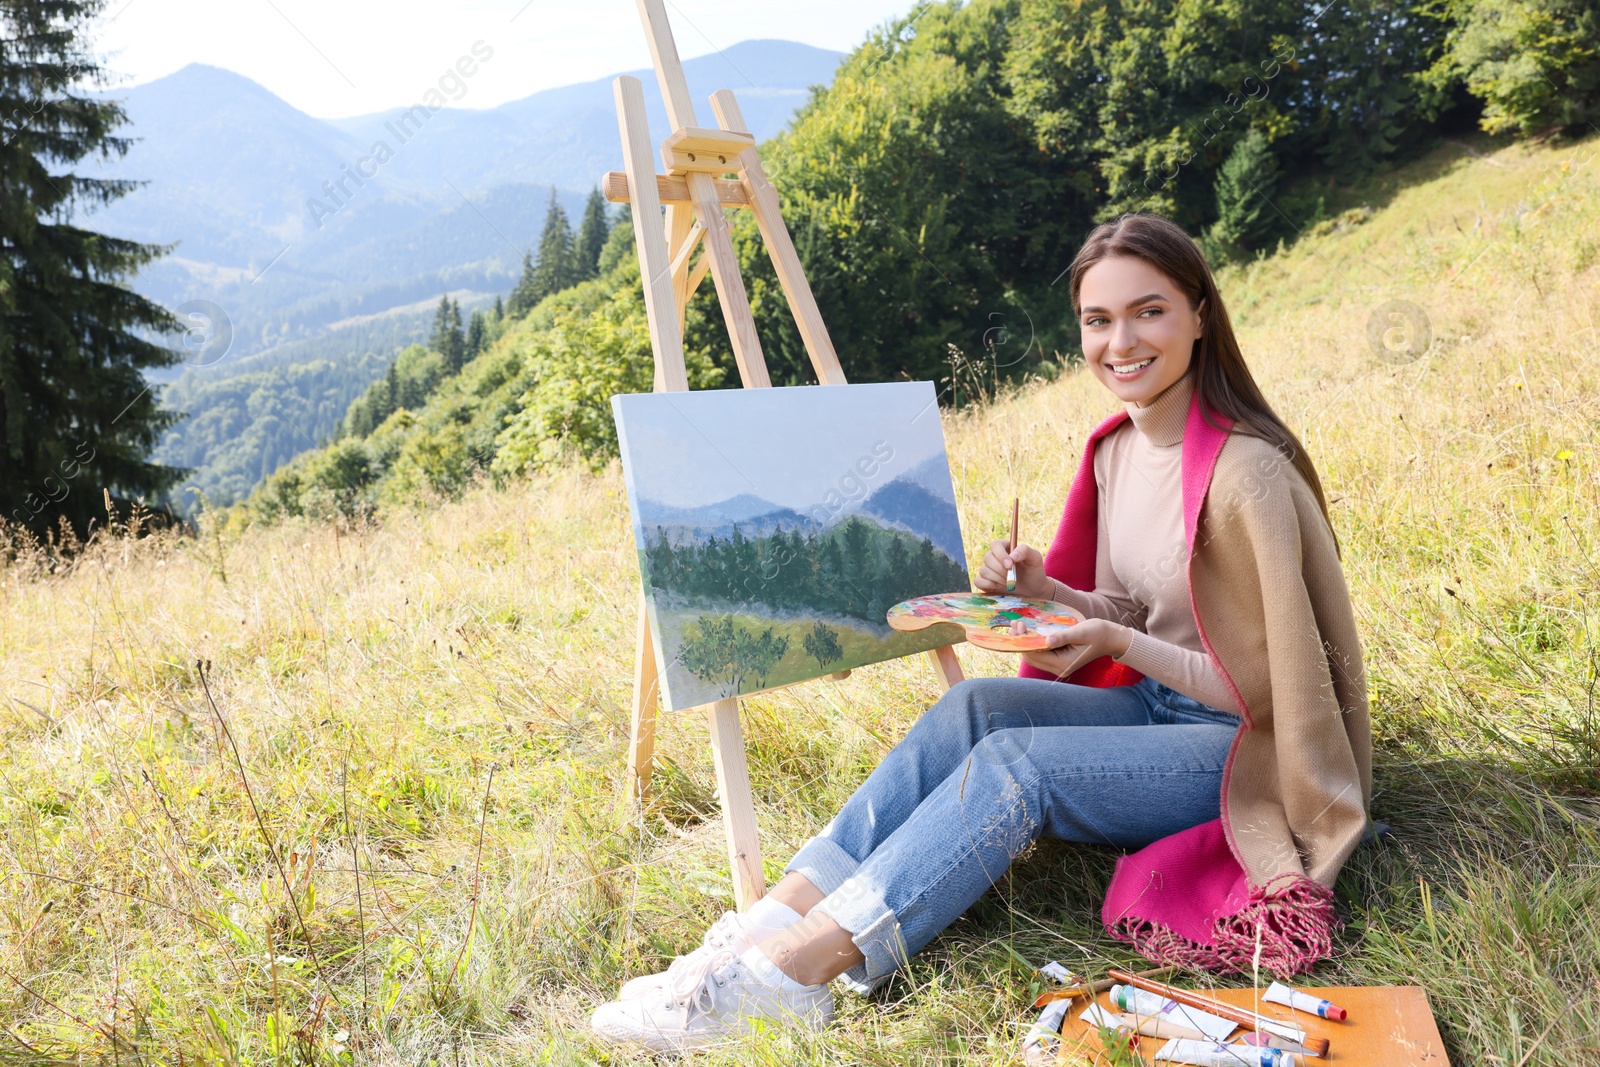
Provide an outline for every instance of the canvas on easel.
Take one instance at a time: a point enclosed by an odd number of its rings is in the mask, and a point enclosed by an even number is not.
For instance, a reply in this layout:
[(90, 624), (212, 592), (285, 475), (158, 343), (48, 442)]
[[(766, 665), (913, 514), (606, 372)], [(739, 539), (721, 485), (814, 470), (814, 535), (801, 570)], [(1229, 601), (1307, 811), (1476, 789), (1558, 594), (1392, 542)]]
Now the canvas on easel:
[[(667, 20), (664, 0), (637, 0), (672, 133), (660, 147), (666, 174), (657, 173), (648, 130), (642, 84), (626, 75), (613, 81), (626, 173), (605, 175), (601, 184), (611, 199), (630, 202), (655, 367), (654, 388), (657, 393), (687, 393), (682, 334), (688, 299), (707, 274), (712, 278), (743, 387), (764, 388), (771, 384), (723, 210), (751, 210), (820, 384), (843, 385), (847, 382), (779, 209), (778, 194), (767, 178), (733, 92), (722, 89), (710, 97), (718, 128), (700, 127)], [(708, 704), (711, 745), (721, 799), (736, 902), (744, 909), (766, 892), (736, 696)], [(627, 780), (629, 797), (644, 797), (649, 785), (658, 692), (657, 661), (646, 602), (642, 597), (638, 616), (632, 730)], [(929, 652), (939, 681), (947, 688), (963, 677), (948, 638)]]
[(950, 634), (901, 632), (886, 623), (887, 611), (901, 600), (968, 584), (965, 556), (934, 386), (928, 381), (860, 385), (618, 395), (612, 401), (665, 709), (681, 710), (784, 686), (949, 644)]

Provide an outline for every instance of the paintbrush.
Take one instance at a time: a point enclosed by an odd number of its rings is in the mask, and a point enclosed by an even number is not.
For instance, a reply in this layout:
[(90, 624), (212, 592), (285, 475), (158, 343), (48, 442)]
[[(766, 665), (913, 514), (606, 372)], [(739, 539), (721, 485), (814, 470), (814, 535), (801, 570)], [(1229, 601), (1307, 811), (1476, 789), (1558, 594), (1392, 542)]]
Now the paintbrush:
[(1317, 1056), (1311, 1049), (1300, 1043), (1278, 1035), (1258, 1031), (1241, 1037), (1237, 1043), (1251, 1046), (1272, 1048), (1302, 1056)]
[[(1091, 983), (1071, 986), (1056, 990), (1050, 990), (1039, 996), (1034, 1005), (1041, 1008), (1054, 1001), (1075, 998), (1079, 996), (1095, 996), (1108, 990), (1120, 980), (1108, 978)], [(1165, 966), (1138, 973), (1141, 978), (1155, 978), (1162, 977), (1176, 970), (1176, 966)]]
[(1111, 968), (1107, 973), (1111, 978), (1191, 1007), (1214, 1014), (1234, 1022), (1247, 1029), (1277, 1034), (1299, 1042), (1316, 1056), (1326, 1057), (1330, 1046), (1329, 1039), (1309, 1036), (1298, 1027), (1251, 1012), (1194, 992), (1173, 987), (1148, 977)]
[[(1014, 551), (1018, 543), (1019, 535), (1019, 519), (1020, 497), (1014, 498), (1008, 553)], [(1006, 592), (1014, 592), (1016, 588), (1016, 570), (1014, 566), (1008, 569), (1006, 587)]]

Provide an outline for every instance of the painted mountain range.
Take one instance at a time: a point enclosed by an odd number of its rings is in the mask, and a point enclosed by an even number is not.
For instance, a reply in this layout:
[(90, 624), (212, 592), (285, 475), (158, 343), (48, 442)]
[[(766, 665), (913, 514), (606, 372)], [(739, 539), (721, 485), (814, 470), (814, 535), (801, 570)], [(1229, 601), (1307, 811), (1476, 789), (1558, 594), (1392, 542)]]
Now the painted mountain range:
[(652, 538), (659, 527), (674, 544), (711, 537), (729, 538), (736, 523), (744, 537), (766, 536), (778, 529), (818, 532), (836, 525), (854, 514), (866, 513), (884, 526), (929, 539), (952, 560), (964, 558), (958, 512), (953, 504), (932, 492), (927, 483), (941, 470), (948, 485), (948, 469), (944, 456), (937, 456), (876, 489), (855, 507), (847, 507), (822, 522), (814, 514), (808, 515), (751, 494), (742, 494), (719, 502), (690, 508), (676, 507), (645, 499), (639, 500), (640, 524)]

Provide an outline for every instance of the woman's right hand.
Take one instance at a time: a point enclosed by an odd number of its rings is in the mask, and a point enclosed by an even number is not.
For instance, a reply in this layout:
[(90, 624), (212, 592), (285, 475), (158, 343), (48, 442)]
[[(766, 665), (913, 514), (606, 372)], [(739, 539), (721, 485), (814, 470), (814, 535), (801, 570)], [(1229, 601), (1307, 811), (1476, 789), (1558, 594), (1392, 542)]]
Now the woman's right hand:
[(1043, 557), (1039, 551), (1024, 543), (1020, 543), (1013, 549), (1008, 550), (1008, 542), (1003, 539), (992, 542), (977, 573), (975, 584), (976, 590), (986, 595), (1007, 595), (1007, 571), (1014, 567), (1016, 572), (1015, 588), (1010, 595), (1034, 599), (1052, 599), (1053, 585), (1045, 572)]

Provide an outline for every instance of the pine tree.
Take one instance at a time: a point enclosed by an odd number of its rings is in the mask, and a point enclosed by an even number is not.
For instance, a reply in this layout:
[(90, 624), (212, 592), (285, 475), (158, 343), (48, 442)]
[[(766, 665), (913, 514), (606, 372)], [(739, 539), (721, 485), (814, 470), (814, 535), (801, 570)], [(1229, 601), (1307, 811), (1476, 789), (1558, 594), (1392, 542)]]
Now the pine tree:
[(1253, 250), (1267, 239), (1278, 217), (1271, 204), (1279, 176), (1278, 164), (1260, 128), (1253, 128), (1234, 147), (1220, 169), (1214, 183), (1218, 218), (1209, 231), (1210, 239), (1226, 251)]
[(437, 308), (431, 329), (428, 345), (431, 350), (443, 352), (448, 346), (448, 342), (444, 336), (447, 329), (450, 303), (448, 295), (441, 297), (440, 303)]
[(559, 202), (556, 189), (552, 187), (549, 207), (535, 258), (531, 253), (524, 256), (522, 277), (511, 294), (507, 310), (514, 317), (524, 316), (544, 298), (573, 284), (579, 279), (575, 269), (573, 238), (566, 214)]
[(487, 343), (487, 325), (484, 313), (480, 310), (475, 310), (470, 317), (465, 342), (464, 362), (470, 362), (478, 356), (484, 349)]
[(609, 236), (610, 228), (606, 202), (599, 190), (595, 187), (587, 201), (574, 248), (574, 281), (588, 280), (597, 276), (600, 256)]
[(148, 452), (178, 416), (162, 409), (142, 372), (178, 362), (179, 354), (139, 335), (173, 333), (179, 325), (171, 314), (126, 286), (133, 272), (171, 249), (97, 234), (70, 221), (74, 215), (112, 202), (138, 186), (139, 182), (86, 177), (70, 169), (86, 156), (121, 157), (133, 141), (111, 135), (127, 118), (119, 105), (75, 89), (102, 81), (100, 64), (80, 36), (102, 5), (98, 0), (0, 0), (0, 371), (0, 518), (43, 532), (65, 518), (80, 534), (104, 514), (104, 492), (128, 498), (159, 494), (183, 476), (183, 470), (148, 462)]
[(365, 395), (353, 402), (347, 412), (344, 428), (345, 437), (363, 438), (370, 434), (375, 427), (372, 408), (371, 398)]
[(459, 372), (465, 361), (465, 339), (462, 319), (458, 302), (451, 300), (449, 311), (449, 321), (443, 339), (449, 347), (441, 352), (446, 358), (447, 367), (451, 373)]
[(494, 310), (494, 318), (496, 322), (504, 321), (505, 311), (501, 297), (497, 294), (495, 299)]
[(916, 577), (917, 586), (924, 589), (938, 584), (939, 570), (935, 558), (935, 550), (930, 538), (924, 537), (920, 543), (916, 559), (912, 569)]
[(894, 534), (888, 552), (886, 581), (895, 592), (894, 598), (896, 602), (904, 598), (898, 593), (905, 589), (915, 587), (907, 582), (911, 576), (908, 571), (909, 557), (900, 534)]
[(508, 314), (515, 318), (521, 318), (537, 304), (539, 298), (536, 294), (537, 281), (533, 257), (531, 252), (524, 254), (521, 277), (511, 293), (505, 309)]
[(543, 298), (566, 288), (574, 282), (572, 235), (566, 214), (559, 202), (556, 189), (552, 187), (549, 207), (540, 240), (534, 274), (535, 280), (535, 304)]
[(846, 521), (843, 527), (844, 548), (851, 575), (859, 580), (866, 580), (868, 528), (859, 519), (852, 517)]
[(384, 396), (385, 403), (381, 415), (374, 413), (374, 422), (380, 423), (401, 406), (401, 390), (397, 371), (398, 359), (390, 363), (386, 372)]
[(464, 361), (465, 349), (459, 305), (444, 295), (436, 312), (429, 348), (444, 356), (446, 367), (450, 373), (458, 372)]

